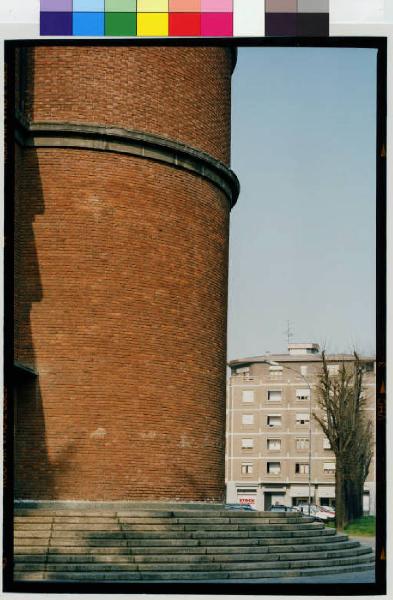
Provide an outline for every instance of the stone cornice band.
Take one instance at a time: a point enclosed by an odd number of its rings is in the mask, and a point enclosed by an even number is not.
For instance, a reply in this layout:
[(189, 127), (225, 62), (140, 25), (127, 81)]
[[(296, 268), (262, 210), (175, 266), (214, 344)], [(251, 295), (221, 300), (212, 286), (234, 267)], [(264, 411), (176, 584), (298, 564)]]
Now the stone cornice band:
[(114, 127), (79, 123), (57, 122), (38, 122), (28, 123), (21, 118), (16, 118), (15, 140), (24, 147), (47, 147), (76, 148), (101, 151), (116, 152), (157, 161), (182, 169), (202, 177), (217, 187), (227, 195), (231, 208), (236, 204), (240, 189), (239, 182), (234, 172), (221, 162), (206, 153), (184, 144), (155, 135), (133, 130)]

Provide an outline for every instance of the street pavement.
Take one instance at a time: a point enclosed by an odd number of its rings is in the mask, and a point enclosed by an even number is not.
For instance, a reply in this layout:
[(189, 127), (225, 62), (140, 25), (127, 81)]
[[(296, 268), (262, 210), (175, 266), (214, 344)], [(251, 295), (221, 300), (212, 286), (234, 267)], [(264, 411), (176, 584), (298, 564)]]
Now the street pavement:
[(375, 542), (376, 540), (375, 536), (357, 536), (349, 535), (349, 539), (357, 541), (362, 544), (371, 546), (375, 551)]

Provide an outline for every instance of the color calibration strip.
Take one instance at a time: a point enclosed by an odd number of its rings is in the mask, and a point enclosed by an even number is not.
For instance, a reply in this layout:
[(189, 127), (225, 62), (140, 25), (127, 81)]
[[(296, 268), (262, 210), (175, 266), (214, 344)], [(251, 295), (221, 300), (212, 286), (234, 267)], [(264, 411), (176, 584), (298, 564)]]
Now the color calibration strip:
[(265, 0), (265, 35), (269, 37), (276, 36), (306, 36), (329, 36), (329, 0)]
[(199, 37), (233, 37), (233, 0), (41, 0), (40, 19), (40, 36), (115, 36), (184, 37), (188, 36)]

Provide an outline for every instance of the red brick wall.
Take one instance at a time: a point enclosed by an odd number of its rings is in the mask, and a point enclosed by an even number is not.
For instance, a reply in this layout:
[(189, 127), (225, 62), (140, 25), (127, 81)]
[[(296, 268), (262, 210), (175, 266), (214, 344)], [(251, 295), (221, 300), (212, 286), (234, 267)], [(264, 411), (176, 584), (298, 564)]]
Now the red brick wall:
[(66, 121), (112, 125), (155, 133), (190, 145), (207, 152), (224, 162), (229, 161), (230, 133), (229, 129), (230, 109), (230, 84), (232, 64), (229, 50), (224, 48), (157, 48), (103, 47), (87, 48), (69, 47), (50, 48), (40, 46), (30, 57), (30, 84), (34, 91), (34, 96), (27, 94), (27, 116), (36, 121)]
[[(81, 149), (17, 149), (16, 194), (16, 358), (38, 369), (37, 383), (18, 387), (17, 398), (16, 493), (19, 498), (111, 500), (153, 499), (222, 500), (224, 485), (224, 442), (227, 276), (229, 207), (226, 197), (211, 184), (197, 176), (153, 161), (117, 154)], [(230, 55), (225, 49), (48, 48), (35, 49), (33, 117), (38, 120), (66, 120), (129, 127), (168, 135), (227, 160), (229, 143)], [(168, 60), (177, 65), (177, 78), (169, 77)]]

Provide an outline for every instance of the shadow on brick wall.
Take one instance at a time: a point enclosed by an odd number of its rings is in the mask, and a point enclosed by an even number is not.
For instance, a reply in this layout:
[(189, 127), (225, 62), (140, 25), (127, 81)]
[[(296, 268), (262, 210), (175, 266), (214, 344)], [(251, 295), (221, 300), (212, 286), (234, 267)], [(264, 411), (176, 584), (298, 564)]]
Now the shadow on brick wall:
[(45, 422), (40, 385), (39, 365), (37, 363), (31, 326), (31, 312), (35, 303), (41, 302), (43, 297), (38, 259), (36, 250), (33, 225), (36, 215), (44, 213), (44, 204), (37, 157), (35, 149), (23, 148), (16, 145), (15, 154), (15, 186), (14, 277), (15, 310), (14, 315), (14, 357), (18, 364), (37, 373), (17, 377), (15, 383), (15, 498), (35, 498), (52, 496), (53, 483), (46, 445)]

